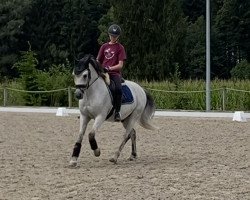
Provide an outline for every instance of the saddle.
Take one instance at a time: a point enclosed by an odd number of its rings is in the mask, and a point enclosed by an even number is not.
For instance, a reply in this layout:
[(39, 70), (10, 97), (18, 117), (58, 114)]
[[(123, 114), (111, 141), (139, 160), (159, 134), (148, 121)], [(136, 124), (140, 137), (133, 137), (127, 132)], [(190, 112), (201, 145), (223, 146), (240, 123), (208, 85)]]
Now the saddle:
[[(123, 78), (122, 78), (122, 96), (121, 103), (122, 105), (127, 104), (132, 104), (134, 101), (134, 99), (130, 89), (125, 83), (125, 79)], [(107, 119), (113, 114), (114, 110), (114, 95), (115, 83), (111, 80), (110, 79), (108, 73), (103, 73), (103, 77), (108, 89), (111, 99), (113, 107), (112, 108), (107, 117)]]
[[(133, 101), (133, 96), (129, 88), (125, 83), (125, 79), (123, 78), (121, 79), (122, 87), (122, 104), (129, 104), (133, 103), (134, 99)], [(114, 98), (114, 94), (115, 84), (111, 79), (110, 81), (109, 74), (107, 73), (103, 73), (103, 77), (106, 84), (109, 90), (112, 101), (112, 104), (114, 104), (113, 100)]]

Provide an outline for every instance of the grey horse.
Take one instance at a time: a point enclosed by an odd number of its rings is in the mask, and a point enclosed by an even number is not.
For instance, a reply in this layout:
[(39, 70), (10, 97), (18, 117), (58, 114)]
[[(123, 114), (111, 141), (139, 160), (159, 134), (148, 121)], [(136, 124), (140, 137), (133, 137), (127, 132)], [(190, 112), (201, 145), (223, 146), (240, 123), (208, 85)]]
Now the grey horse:
[[(105, 121), (114, 122), (113, 106), (112, 101), (112, 95), (108, 86), (105, 82), (103, 76), (103, 69), (92, 55), (86, 55), (81, 59), (80, 59), (73, 72), (75, 87), (76, 87), (75, 96), (79, 99), (80, 119), (80, 126), (79, 135), (75, 144), (70, 162), (70, 166), (77, 166), (77, 160), (79, 156), (81, 148), (81, 144), (88, 124), (91, 119), (95, 119), (91, 130), (89, 134), (89, 142), (95, 156), (100, 156), (100, 149), (97, 144), (95, 137), (97, 131)], [(152, 130), (158, 129), (151, 123), (155, 110), (155, 105), (151, 96), (140, 86), (136, 83), (131, 81), (125, 80), (123, 84), (128, 87), (131, 92), (133, 100), (132, 102), (126, 104), (122, 104), (121, 109), (121, 117), (123, 126), (126, 130), (124, 134), (123, 139), (118, 149), (110, 160), (111, 162), (116, 163), (119, 156), (124, 146), (130, 138), (132, 142), (132, 152), (129, 160), (133, 160), (137, 158), (136, 143), (136, 132), (134, 127), (137, 122), (143, 127)]]

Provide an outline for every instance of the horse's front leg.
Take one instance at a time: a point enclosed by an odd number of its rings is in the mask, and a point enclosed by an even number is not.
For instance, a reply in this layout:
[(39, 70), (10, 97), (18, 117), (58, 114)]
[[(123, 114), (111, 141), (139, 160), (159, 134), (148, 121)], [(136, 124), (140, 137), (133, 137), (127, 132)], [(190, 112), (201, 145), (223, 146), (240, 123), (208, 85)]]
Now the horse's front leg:
[(98, 147), (95, 137), (96, 132), (98, 129), (102, 124), (105, 120), (105, 115), (100, 115), (96, 117), (91, 131), (89, 134), (89, 141), (91, 148), (94, 152), (94, 154), (96, 157), (100, 156), (100, 149)]
[(83, 137), (87, 127), (88, 122), (89, 124), (90, 118), (85, 116), (84, 117), (81, 113), (80, 118), (80, 126), (79, 135), (77, 140), (74, 146), (72, 156), (70, 162), (70, 166), (76, 166), (77, 164), (77, 160), (79, 156), (81, 149)]

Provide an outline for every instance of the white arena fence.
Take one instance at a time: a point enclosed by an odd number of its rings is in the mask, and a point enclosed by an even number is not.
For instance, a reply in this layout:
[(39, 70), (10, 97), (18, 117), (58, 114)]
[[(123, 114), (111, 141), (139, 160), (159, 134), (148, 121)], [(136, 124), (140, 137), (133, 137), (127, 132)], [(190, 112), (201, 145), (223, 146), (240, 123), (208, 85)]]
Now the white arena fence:
[[(0, 87), (0, 101), (4, 107), (9, 105), (8, 104), (8, 99), (10, 98), (8, 94), (11, 92), (27, 93), (36, 94), (41, 94), (50, 93), (52, 94), (58, 92), (63, 92), (67, 93), (68, 101), (68, 108), (72, 108), (73, 97), (73, 93), (75, 89), (76, 88), (71, 87), (53, 90), (43, 91), (31, 91), (23, 90), (7, 87)], [(220, 92), (221, 100), (221, 102), (217, 102), (217, 103), (221, 104), (221, 110), (225, 111), (226, 109), (226, 104), (229, 103), (227, 97), (229, 92), (234, 92), (241, 93), (250, 94), (250, 91), (223, 87), (224, 88), (212, 89), (211, 92)], [(149, 88), (145, 87), (145, 89), (150, 91), (162, 93), (177, 94), (182, 95), (196, 93), (206, 94), (206, 90), (192, 91), (175, 91), (161, 90)]]

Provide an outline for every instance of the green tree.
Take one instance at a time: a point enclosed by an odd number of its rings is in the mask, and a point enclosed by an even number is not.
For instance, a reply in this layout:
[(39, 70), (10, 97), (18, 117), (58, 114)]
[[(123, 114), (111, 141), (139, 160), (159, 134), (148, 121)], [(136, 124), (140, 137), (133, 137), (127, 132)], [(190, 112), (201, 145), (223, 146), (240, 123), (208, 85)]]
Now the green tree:
[(205, 78), (205, 74), (206, 70), (205, 65), (205, 50), (206, 46), (205, 41), (205, 21), (203, 16), (200, 16), (195, 23), (192, 23), (188, 26), (186, 40), (186, 45), (185, 58), (186, 62), (185, 63), (185, 67), (183, 70), (183, 77), (188, 78)]
[(193, 23), (195, 23), (198, 18), (202, 16), (205, 17), (206, 7), (206, 1), (202, 0), (182, 0), (182, 8), (185, 15), (188, 16), (188, 20), (192, 22)]
[(100, 34), (98, 39), (98, 43), (101, 45), (106, 42), (107, 42), (108, 38), (109, 38), (108, 35), (107, 30), (109, 26), (113, 21), (114, 23), (114, 8), (112, 5), (108, 11), (106, 15), (105, 13), (99, 21), (99, 25), (98, 27), (101, 33)]
[(106, 12), (106, 4), (101, 0), (94, 1), (94, 0), (51, 0), (52, 1), (35, 0), (32, 4), (32, 8), (25, 23), (25, 33), (23, 38), (26, 42), (28, 39), (31, 43), (33, 48), (38, 54), (39, 66), (40, 69), (46, 68), (47, 69), (53, 64), (66, 64), (68, 59), (73, 64), (74, 60), (79, 57), (80, 54), (90, 53), (95, 55), (97, 53), (99, 46), (97, 40), (99, 36), (98, 22), (104, 12)]
[[(28, 51), (20, 53), (22, 54), (20, 60), (14, 64), (14, 67), (19, 71), (20, 75), (20, 79), (23, 86), (24, 90), (29, 91), (35, 91), (39, 90), (39, 88), (37, 80), (37, 71), (36, 67), (38, 63), (37, 59), (36, 58), (36, 54), (32, 51), (31, 50), (31, 46)], [(30, 105), (28, 106), (35, 105), (40, 105), (39, 96), (38, 94), (28, 93), (24, 93), (24, 97), (26, 101), (26, 105)]]
[[(57, 64), (66, 62), (66, 58), (70, 55), (66, 45), (70, 42), (72, 42), (72, 34), (70, 33), (78, 27), (71, 27), (76, 23), (71, 17), (70, 11), (74, 12), (75, 10), (69, 6), (68, 10), (65, 10), (65, 1), (54, 0), (48, 1), (38, 0), (32, 1), (32, 7), (27, 17), (24, 28), (24, 33), (23, 40), (28, 41), (32, 44), (33, 49), (37, 52), (38, 58), (40, 62), (39, 68), (49, 68), (53, 63)], [(79, 13), (79, 18), (78, 20), (80, 23), (82, 18)], [(78, 7), (84, 9), (84, 3)], [(72, 26), (68, 27), (68, 23), (72, 23)], [(77, 42), (74, 37), (73, 42)], [(85, 22), (82, 27), (85, 28)]]
[(246, 0), (241, 0), (243, 1), (239, 1), (238, 15), (239, 17), (239, 29), (238, 27), (239, 33), (239, 45), (241, 49), (242, 53), (242, 55), (240, 55), (241, 59), (245, 59), (250, 63), (250, 23), (250, 1)]
[(30, 0), (1, 0), (0, 9), (0, 77), (6, 76), (10, 77), (16, 74), (16, 71), (12, 67), (12, 66), (18, 58), (19, 52), (22, 47), (19, 43), (19, 40), (22, 33), (22, 28), (25, 21), (25, 17), (29, 9)]
[(139, 1), (130, 0), (126, 1), (111, 1), (114, 8), (114, 16), (117, 23), (121, 24), (123, 30), (123, 34), (121, 39), (124, 44), (127, 51), (128, 57), (124, 71), (125, 75), (132, 78), (162, 80), (170, 76), (175, 70), (175, 64), (178, 63), (181, 67), (183, 60), (183, 46), (186, 27), (186, 21), (182, 13), (180, 1), (171, 0), (167, 1), (155, 0), (151, 1), (147, 0)]
[(222, 7), (218, 12), (215, 20), (215, 24), (214, 28), (215, 32), (215, 41), (216, 46), (214, 46), (216, 55), (213, 60), (214, 66), (214, 73), (220, 78), (229, 78), (231, 69), (239, 62), (244, 59), (248, 59), (250, 51), (250, 39), (249, 35), (250, 27), (250, 5), (249, 1), (245, 0), (225, 0)]

